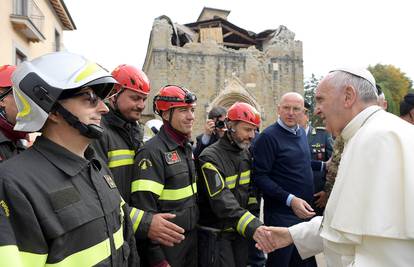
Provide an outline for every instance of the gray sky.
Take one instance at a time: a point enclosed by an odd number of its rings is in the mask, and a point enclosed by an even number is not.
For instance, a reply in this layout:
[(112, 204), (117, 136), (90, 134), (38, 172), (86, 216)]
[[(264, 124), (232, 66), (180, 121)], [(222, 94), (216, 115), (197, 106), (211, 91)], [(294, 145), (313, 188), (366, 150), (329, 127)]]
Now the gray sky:
[(414, 79), (414, 59), (411, 52), (414, 48), (414, 38), (412, 24), (413, 10), (409, 0), (378, 1), (368, 0), (350, 0), (346, 1), (328, 0), (269, 0), (265, 1), (229, 0), (121, 0), (114, 1), (103, 0), (64, 0), (77, 27), (77, 31), (65, 32), (64, 41), (67, 50), (82, 54), (111, 70), (121, 63), (133, 64), (141, 68), (144, 61), (150, 33), (154, 19), (161, 15), (167, 15), (175, 22), (182, 24), (195, 22), (204, 6), (222, 9), (231, 10), (228, 20), (237, 26), (257, 33), (267, 29), (275, 29), (280, 25), (285, 25), (296, 34), (296, 39), (303, 41), (305, 78), (314, 73), (318, 76), (323, 76), (331, 69), (337, 66), (352, 66), (365, 67), (379, 63), (384, 64), (391, 64), (401, 69), (410, 79)]

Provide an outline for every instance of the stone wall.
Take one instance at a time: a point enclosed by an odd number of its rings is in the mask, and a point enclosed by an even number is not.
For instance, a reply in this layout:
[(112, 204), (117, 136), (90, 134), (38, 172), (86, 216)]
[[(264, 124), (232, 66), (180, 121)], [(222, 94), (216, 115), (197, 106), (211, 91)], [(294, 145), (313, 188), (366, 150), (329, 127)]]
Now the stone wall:
[(275, 32), (273, 37), (263, 43), (262, 51), (252, 47), (236, 50), (218, 45), (214, 41), (205, 43), (191, 42), (186, 44), (182, 47), (171, 45), (171, 37), (173, 33), (172, 23), (163, 17), (155, 20), (151, 34), (146, 58), (143, 69), (150, 78), (152, 88), (147, 107), (144, 113), (144, 120), (154, 117), (152, 110), (152, 98), (158, 92), (159, 88), (168, 84), (175, 84), (186, 87), (195, 93), (198, 98), (194, 131), (194, 136), (202, 132), (204, 123), (208, 112), (213, 105), (219, 104), (228, 107), (236, 101), (243, 101), (254, 105), (261, 114), (263, 119), (262, 129), (266, 127), (277, 119), (276, 106), (282, 94), (289, 91), (296, 91), (303, 94), (303, 74), (302, 43), (294, 39), (294, 33), (290, 31), (284, 26), (280, 26)]

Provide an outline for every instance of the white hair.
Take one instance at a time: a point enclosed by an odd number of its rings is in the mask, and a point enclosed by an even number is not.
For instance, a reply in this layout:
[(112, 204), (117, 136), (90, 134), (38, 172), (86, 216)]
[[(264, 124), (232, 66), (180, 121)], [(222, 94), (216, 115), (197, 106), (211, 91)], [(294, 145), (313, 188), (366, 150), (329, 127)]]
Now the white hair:
[(342, 88), (346, 86), (351, 86), (356, 89), (358, 96), (360, 100), (366, 103), (371, 102), (378, 102), (378, 97), (377, 90), (373, 84), (369, 81), (361, 77), (354, 75), (350, 73), (339, 70), (332, 72), (331, 82), (335, 85), (337, 89)]

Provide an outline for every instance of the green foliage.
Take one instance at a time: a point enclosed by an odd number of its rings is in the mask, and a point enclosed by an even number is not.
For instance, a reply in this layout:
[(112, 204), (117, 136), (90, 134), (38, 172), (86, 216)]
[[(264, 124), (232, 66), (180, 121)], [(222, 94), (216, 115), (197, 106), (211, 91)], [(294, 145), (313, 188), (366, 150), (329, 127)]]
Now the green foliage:
[(402, 99), (407, 92), (412, 89), (413, 82), (398, 68), (392, 65), (388, 65), (376, 64), (378, 65), (368, 67), (368, 70), (372, 73), (376, 80), (383, 90), (387, 100), (388, 104), (388, 111), (394, 114), (399, 115), (399, 104)]
[(310, 120), (312, 125), (316, 127), (317, 126), (323, 126), (322, 120), (318, 116), (314, 115), (315, 101), (315, 92), (318, 85), (322, 77), (317, 78), (313, 73), (310, 78), (305, 80), (304, 83), (304, 97), (305, 101), (311, 105), (310, 112)]

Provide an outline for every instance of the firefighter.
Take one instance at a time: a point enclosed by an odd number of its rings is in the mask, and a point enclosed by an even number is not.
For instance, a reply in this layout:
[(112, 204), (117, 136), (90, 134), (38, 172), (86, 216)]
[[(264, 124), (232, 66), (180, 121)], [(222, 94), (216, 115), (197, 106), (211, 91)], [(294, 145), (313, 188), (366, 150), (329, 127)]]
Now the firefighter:
[(22, 140), (26, 138), (27, 133), (13, 130), (14, 125), (16, 121), (17, 109), (15, 101), (13, 97), (12, 90), (12, 84), (11, 77), (16, 67), (9, 65), (0, 66), (0, 162), (1, 162), (17, 154), (25, 149), (25, 147)]
[(266, 235), (266, 230), (261, 221), (248, 211), (249, 198), (256, 200), (251, 193), (250, 175), (251, 165), (251, 157), (248, 149), (260, 124), (260, 115), (252, 106), (246, 103), (237, 102), (228, 109), (226, 120), (228, 129), (220, 140), (206, 148), (200, 155), (198, 165), (199, 181), (198, 179), (200, 216), (199, 239), (199, 248), (204, 247), (199, 252), (199, 266), (223, 267), (228, 266), (247, 266), (248, 242), (253, 239), (258, 243), (271, 242)]
[(106, 98), (116, 82), (109, 73), (96, 64), (87, 60), (81, 56), (65, 52), (56, 52), (20, 64), (13, 75), (13, 91), (18, 109), (15, 129), (21, 131), (41, 131), (43, 135), (36, 139), (32, 147), (0, 165), (0, 252), (2, 266), (139, 266), (139, 260), (135, 245), (134, 230), (136, 230), (137, 210), (129, 207), (122, 199), (107, 167), (94, 157), (94, 150), (88, 146), (92, 140), (101, 137), (103, 129), (99, 126), (101, 118), (108, 110), (102, 99)]
[(176, 214), (175, 218), (170, 220), (185, 230), (185, 239), (179, 244), (172, 247), (167, 247), (153, 242), (148, 246), (147, 261), (148, 266), (161, 266), (188, 267), (197, 266), (197, 238), (196, 225), (198, 218), (198, 209), (196, 201), (196, 174), (191, 145), (189, 141), (192, 131), (196, 101), (196, 96), (187, 89), (173, 85), (162, 87), (153, 100), (154, 112), (162, 118), (163, 125), (158, 133), (148, 141), (144, 145), (137, 153), (135, 161), (137, 168), (137, 176), (132, 185), (132, 205), (136, 207), (151, 213), (167, 212)]
[[(109, 99), (109, 112), (102, 117), (102, 126), (104, 130), (103, 136), (93, 142), (93, 146), (97, 153), (106, 163), (113, 174), (115, 183), (121, 195), (126, 202), (130, 205), (131, 185), (134, 168), (133, 163), (136, 152), (143, 143), (143, 128), (138, 122), (142, 112), (145, 107), (145, 103), (150, 90), (150, 83), (145, 73), (131, 65), (122, 64), (113, 70), (112, 75), (118, 82), (114, 87), (113, 94)], [(140, 210), (139, 214), (137, 234), (140, 238), (144, 239), (148, 237), (169, 246), (179, 242), (183, 239), (182, 233), (185, 231), (167, 220), (175, 217), (175, 214), (159, 214), (153, 215)]]

